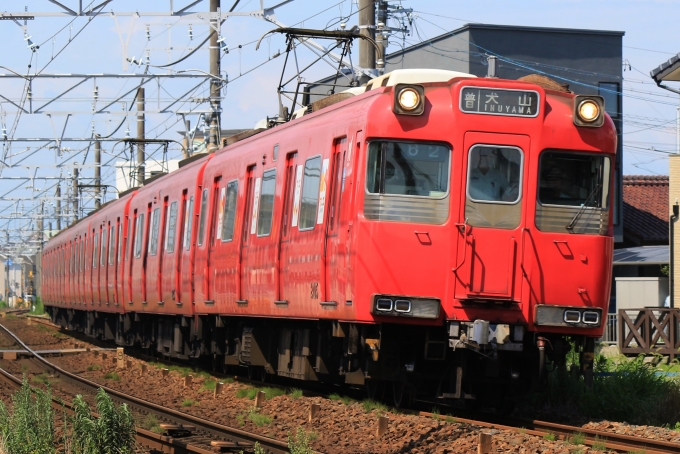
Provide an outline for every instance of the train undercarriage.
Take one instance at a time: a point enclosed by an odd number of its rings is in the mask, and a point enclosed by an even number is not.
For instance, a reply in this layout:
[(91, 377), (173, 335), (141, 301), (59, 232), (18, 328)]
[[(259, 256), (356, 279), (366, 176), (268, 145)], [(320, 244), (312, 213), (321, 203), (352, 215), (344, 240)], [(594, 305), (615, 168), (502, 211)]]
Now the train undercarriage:
[(139, 348), (155, 356), (185, 360), (210, 362), (214, 370), (225, 372), (239, 368), (251, 378), (263, 381), (272, 376), (365, 388), (369, 398), (385, 401), (396, 406), (407, 405), (415, 399), (439, 402), (461, 406), (506, 408), (528, 391), (540, 387), (545, 380), (546, 370), (566, 365), (566, 355), (574, 346), (580, 354), (581, 374), (592, 380), (594, 339), (581, 336), (527, 333), (507, 343), (488, 342), (481, 345), (466, 340), (466, 333), (473, 337), (474, 323), (463, 324), (456, 339), (451, 339), (452, 327), (393, 324), (364, 324), (317, 320), (272, 319), (205, 315), (192, 317), (136, 313), (117, 314), (48, 307), (52, 322), (95, 339), (114, 343), (119, 346)]

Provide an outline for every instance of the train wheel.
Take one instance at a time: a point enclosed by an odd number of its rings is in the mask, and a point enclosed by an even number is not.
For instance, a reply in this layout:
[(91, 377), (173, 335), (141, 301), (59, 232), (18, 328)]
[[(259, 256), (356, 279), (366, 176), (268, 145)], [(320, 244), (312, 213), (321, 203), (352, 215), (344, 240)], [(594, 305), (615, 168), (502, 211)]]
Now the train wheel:
[(268, 375), (265, 368), (263, 367), (258, 367), (259, 370), (257, 372), (257, 380), (263, 383), (265, 383)]
[(255, 366), (253, 366), (249, 365), (248, 367), (247, 365), (247, 378), (250, 380), (254, 380), (256, 375)]
[(365, 384), (366, 391), (368, 399), (376, 401), (377, 400), (381, 400), (382, 396), (382, 389), (381, 382), (377, 380), (367, 380)]
[(406, 382), (402, 381), (393, 381), (392, 384), (393, 404), (395, 408), (400, 408), (404, 405), (407, 405), (409, 401), (409, 394)]

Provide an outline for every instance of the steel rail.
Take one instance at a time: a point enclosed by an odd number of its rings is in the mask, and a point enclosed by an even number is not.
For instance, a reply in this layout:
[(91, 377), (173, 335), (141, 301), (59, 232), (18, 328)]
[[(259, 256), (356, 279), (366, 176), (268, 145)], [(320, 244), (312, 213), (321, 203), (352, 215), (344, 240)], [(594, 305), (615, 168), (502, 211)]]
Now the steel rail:
[[(585, 438), (584, 444), (591, 447), (595, 444), (604, 445), (608, 449), (623, 453), (637, 452), (641, 450), (646, 454), (657, 454), (680, 453), (680, 444), (666, 441), (637, 437), (609, 432), (536, 420), (526, 420), (522, 419), (506, 420), (506, 424), (500, 424), (476, 420), (454, 417), (457, 422), (494, 429), (511, 431), (541, 437), (552, 433), (557, 439), (567, 440), (577, 433), (583, 434)], [(419, 416), (434, 417), (440, 416), (427, 412), (417, 412)]]
[(142, 436), (150, 443), (166, 443), (171, 440), (176, 453), (178, 448), (183, 448), (184, 452), (207, 453), (216, 452), (195, 444), (210, 445), (211, 440), (223, 440), (243, 444), (253, 444), (257, 442), (264, 448), (274, 454), (288, 453), (288, 443), (220, 424), (168, 408), (159, 405), (112, 389), (69, 372), (51, 363), (31, 349), (1, 323), (1, 328), (38, 361), (57, 376), (84, 390), (91, 392), (101, 388), (115, 400), (126, 404), (130, 408), (141, 413), (154, 413), (163, 419), (184, 426), (194, 426), (197, 432), (201, 432), (201, 436), (175, 438), (148, 432)]

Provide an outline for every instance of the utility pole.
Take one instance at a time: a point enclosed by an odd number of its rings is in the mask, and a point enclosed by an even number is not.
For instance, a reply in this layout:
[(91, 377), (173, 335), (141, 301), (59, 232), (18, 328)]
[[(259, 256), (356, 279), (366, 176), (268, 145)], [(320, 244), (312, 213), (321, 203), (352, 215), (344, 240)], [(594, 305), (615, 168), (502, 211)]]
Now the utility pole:
[[(221, 60), (220, 49), (218, 41), (218, 32), (220, 28), (220, 21), (216, 19), (210, 22), (212, 33), (209, 44), (210, 74), (214, 76), (210, 81), (210, 101), (211, 107), (210, 130), (206, 148), (209, 153), (213, 152), (219, 148), (219, 141), (221, 106), (221, 82), (220, 78), (221, 68)], [(220, 9), (220, 0), (210, 0), (210, 13), (217, 13)]]
[[(371, 38), (375, 38), (375, 0), (359, 0), (359, 22), (360, 32), (363, 36), (367, 36)], [(359, 40), (359, 66), (368, 69), (376, 69), (376, 54), (375, 49), (371, 43), (364, 39)], [(369, 77), (364, 74), (360, 79), (361, 85), (369, 81)]]
[(61, 231), (61, 188), (60, 183), (61, 182), (57, 183), (56, 192), (55, 197), (56, 195), (56, 205), (55, 209), (56, 213), (56, 220), (57, 232)]
[(387, 5), (388, 7), (387, 0), (378, 0), (377, 17), (377, 30), (376, 37), (377, 51), (380, 57), (376, 62), (376, 68), (381, 71), (384, 69), (385, 63), (385, 51), (388, 43), (386, 37), (387, 35), (382, 32), (387, 25), (388, 16)]
[(40, 242), (39, 250), (42, 251), (43, 244), (44, 238), (44, 201), (41, 201), (39, 217), (37, 220), (38, 239)]
[[(95, 140), (94, 155), (95, 164), (94, 173), (95, 195), (95, 209), (99, 209), (101, 206), (101, 143), (99, 140)], [(97, 139), (101, 136), (97, 135), (96, 134), (95, 138)]]
[[(137, 138), (143, 140), (145, 139), (145, 117), (144, 113), (145, 105), (145, 88), (139, 87), (137, 94)], [(145, 178), (145, 148), (143, 142), (137, 142), (137, 186), (141, 187)]]
[(189, 146), (190, 146), (189, 142), (190, 120), (185, 120), (185, 134), (183, 140), (183, 158), (185, 159), (189, 157), (190, 156), (189, 151)]
[(79, 168), (74, 168), (72, 183), (73, 193), (73, 200), (72, 204), (73, 208), (73, 224), (78, 220), (79, 206), (79, 193), (78, 189), (79, 181)]

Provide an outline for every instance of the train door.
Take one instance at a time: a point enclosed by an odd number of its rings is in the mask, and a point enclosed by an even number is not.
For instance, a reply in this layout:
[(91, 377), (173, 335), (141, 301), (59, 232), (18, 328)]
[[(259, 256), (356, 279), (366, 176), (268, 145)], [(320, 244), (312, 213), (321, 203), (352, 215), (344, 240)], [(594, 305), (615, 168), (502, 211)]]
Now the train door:
[(118, 302), (116, 298), (116, 269), (115, 265), (117, 237), (117, 222), (113, 222), (110, 224), (108, 258), (108, 271), (107, 269), (108, 281), (107, 289), (108, 295), (108, 302), (111, 303), (117, 304)]
[(193, 283), (191, 256), (192, 252), (192, 233), (194, 222), (194, 196), (192, 195), (187, 200), (188, 192), (186, 189), (183, 195), (185, 204), (183, 212), (184, 212), (183, 224), (181, 264), (179, 265), (178, 278), (181, 282), (178, 302), (191, 304), (193, 301), (192, 287)]
[(209, 214), (209, 236), (207, 242), (207, 253), (204, 276), (203, 277), (203, 286), (206, 304), (214, 304), (214, 299), (216, 281), (213, 267), (214, 256), (215, 252), (221, 232), (221, 226), (223, 219), (224, 206), (226, 195), (226, 188), (220, 188), (221, 181), (221, 177), (219, 176), (213, 180), (212, 195), (212, 208)]
[(334, 301), (339, 304), (344, 303), (346, 291), (346, 268), (344, 247), (346, 241), (347, 229), (340, 226), (342, 198), (344, 190), (344, 165), (347, 149), (347, 137), (335, 141), (333, 153), (331, 160), (332, 173), (329, 182), (330, 187), (329, 204), (327, 211), (326, 234), (324, 242), (324, 250), (325, 270), (324, 301)]
[(156, 283), (157, 301), (161, 304), (165, 303), (163, 291), (163, 284), (162, 279), (164, 267), (164, 263), (166, 259), (167, 247), (166, 237), (169, 226), (168, 222), (169, 208), (169, 197), (165, 196), (163, 199), (163, 205), (161, 208), (161, 214), (156, 227), (157, 242), (156, 247), (158, 256), (157, 263), (157, 267), (155, 275)]
[(143, 217), (141, 222), (140, 220), (140, 224), (141, 248), (142, 264), (140, 269), (141, 275), (141, 280), (142, 300), (143, 304), (148, 304), (147, 272), (147, 268), (149, 252), (149, 247), (151, 243), (150, 238), (150, 229), (152, 221), (152, 203), (148, 203), (146, 213), (146, 223)]
[[(163, 266), (161, 269), (162, 288), (161, 289), (161, 301), (168, 302), (176, 302), (178, 288), (176, 275), (179, 261), (178, 257), (181, 251), (181, 247), (176, 248), (177, 239), (178, 201), (174, 200), (169, 205), (168, 212), (166, 216), (163, 250)], [(175, 249), (179, 249), (178, 253)]]
[(460, 300), (480, 300), (519, 301), (521, 291), (521, 277), (518, 271), (518, 260), (522, 255), (521, 235), (523, 228), (523, 192), (530, 140), (527, 136), (503, 134), (493, 134), (468, 132), (465, 136), (463, 153), (466, 170), (461, 192), (463, 198), (461, 219), (457, 226), (458, 247), (457, 262), (454, 271), (456, 276), (455, 297)]
[(245, 178), (245, 190), (244, 195), (245, 201), (242, 220), (241, 238), (239, 252), (239, 271), (238, 269), (239, 282), (237, 296), (237, 303), (247, 303), (247, 291), (245, 288), (247, 280), (247, 276), (248, 272), (244, 263), (245, 259), (248, 255), (249, 240), (250, 234), (250, 228), (253, 216), (253, 203), (255, 188), (254, 173), (255, 165), (252, 165), (247, 168)]
[(289, 260), (291, 254), (290, 245), (291, 215), (292, 217), (293, 198), (296, 188), (296, 176), (295, 178), (297, 152), (291, 152), (286, 157), (286, 164), (284, 176), (284, 190), (283, 207), (279, 241), (276, 271), (277, 282), (276, 286), (277, 290), (277, 301), (288, 301), (288, 297), (285, 288), (285, 284), (292, 276), (287, 272)]

